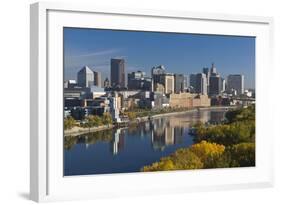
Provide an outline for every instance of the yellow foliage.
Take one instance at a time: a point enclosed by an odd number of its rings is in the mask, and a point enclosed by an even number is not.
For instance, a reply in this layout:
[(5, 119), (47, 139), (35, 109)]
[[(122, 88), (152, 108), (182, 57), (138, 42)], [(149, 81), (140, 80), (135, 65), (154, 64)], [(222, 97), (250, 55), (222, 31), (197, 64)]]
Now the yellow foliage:
[(218, 144), (214, 143), (210, 143), (204, 140), (199, 143), (193, 145), (188, 149), (191, 151), (199, 157), (203, 162), (207, 160), (208, 158), (216, 156), (223, 154), (224, 150), (225, 150), (225, 146), (223, 145)]

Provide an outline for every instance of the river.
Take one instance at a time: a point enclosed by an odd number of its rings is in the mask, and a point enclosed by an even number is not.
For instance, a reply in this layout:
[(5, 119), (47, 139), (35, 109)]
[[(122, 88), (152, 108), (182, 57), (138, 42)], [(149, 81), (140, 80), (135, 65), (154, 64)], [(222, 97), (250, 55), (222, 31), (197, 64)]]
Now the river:
[(188, 147), (193, 144), (193, 138), (189, 134), (189, 129), (192, 124), (200, 121), (204, 123), (209, 122), (216, 123), (224, 119), (225, 109), (218, 109), (214, 110), (202, 110), (178, 115), (159, 118), (150, 121), (132, 125), (128, 128), (114, 129), (94, 132), (73, 137), (67, 137), (64, 141), (64, 176), (118, 173), (139, 172), (142, 167), (157, 161), (162, 157), (169, 155), (179, 148)]

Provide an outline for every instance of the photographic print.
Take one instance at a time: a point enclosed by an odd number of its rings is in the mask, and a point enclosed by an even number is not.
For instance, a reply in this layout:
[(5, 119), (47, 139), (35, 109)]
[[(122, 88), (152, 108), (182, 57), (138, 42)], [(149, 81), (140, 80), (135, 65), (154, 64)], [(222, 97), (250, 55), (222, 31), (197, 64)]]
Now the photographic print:
[(64, 85), (64, 111), (63, 115), (64, 129), (64, 176), (104, 174), (201, 169), (245, 167), (255, 167), (255, 37), (240, 36), (142, 31), (133, 31), (87, 28), (76, 28), (64, 27), (63, 33)]

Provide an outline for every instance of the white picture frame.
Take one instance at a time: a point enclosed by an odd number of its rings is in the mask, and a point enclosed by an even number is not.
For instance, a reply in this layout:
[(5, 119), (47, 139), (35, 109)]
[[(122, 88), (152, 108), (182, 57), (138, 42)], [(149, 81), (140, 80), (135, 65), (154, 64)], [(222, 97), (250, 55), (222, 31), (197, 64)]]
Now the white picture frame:
[[(273, 28), (273, 19), (269, 17), (248, 16), (174, 11), (165, 11), (116, 8), (100, 8), (90, 4), (56, 3), (39, 2), (31, 5), (30, 26), (30, 79), (30, 114), (31, 118), (30, 137), (30, 198), (38, 202), (45, 201), (122, 196), (149, 194), (176, 193), (180, 192), (214, 190), (260, 187), (268, 187), (273, 186), (273, 135), (268, 135), (272, 118), (270, 111), (266, 111), (266, 107), (271, 105), (269, 98), (272, 91), (270, 82), (262, 80), (270, 77), (272, 64)], [(62, 98), (63, 94), (62, 57), (62, 30), (64, 26), (73, 27), (102, 28), (151, 31), (181, 32), (207, 34), (256, 36), (256, 71), (257, 109), (256, 132), (256, 168), (243, 168), (200, 170), (176, 171), (168, 172), (118, 174), (91, 176), (63, 177), (62, 166), (63, 153)], [(185, 179), (189, 183), (182, 183)]]

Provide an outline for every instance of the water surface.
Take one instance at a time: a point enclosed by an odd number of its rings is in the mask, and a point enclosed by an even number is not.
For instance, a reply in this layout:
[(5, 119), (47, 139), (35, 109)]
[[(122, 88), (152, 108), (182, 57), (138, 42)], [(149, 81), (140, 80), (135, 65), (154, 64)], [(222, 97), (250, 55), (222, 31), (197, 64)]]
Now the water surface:
[(190, 126), (196, 122), (211, 122), (213, 123), (221, 121), (224, 117), (225, 110), (218, 110), (214, 111), (206, 110), (203, 110), (174, 116), (158, 118), (151, 121), (132, 125), (128, 128), (114, 129), (95, 132), (69, 138), (65, 138), (64, 145), (64, 176), (77, 175), (104, 174), (113, 173), (118, 173), (139, 172), (142, 167), (157, 161), (162, 157), (169, 155), (179, 148), (188, 147), (193, 144), (193, 140), (189, 133)]

